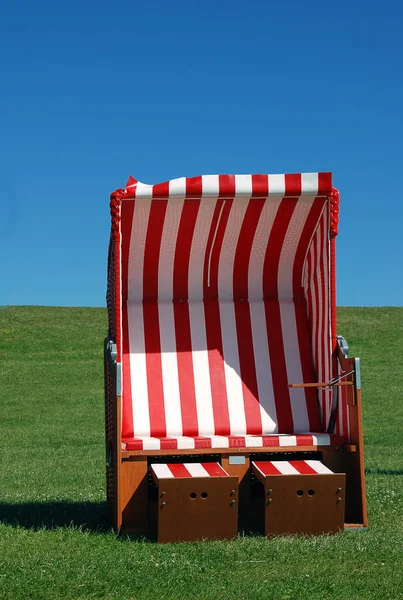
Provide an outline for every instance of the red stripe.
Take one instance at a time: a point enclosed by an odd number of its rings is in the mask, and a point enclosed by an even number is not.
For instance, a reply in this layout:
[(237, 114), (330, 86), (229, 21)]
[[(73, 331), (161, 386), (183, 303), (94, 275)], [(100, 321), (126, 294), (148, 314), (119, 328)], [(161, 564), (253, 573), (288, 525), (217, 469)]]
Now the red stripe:
[(233, 285), (234, 295), (234, 299), (248, 298), (248, 280), (250, 256), (253, 242), (256, 233), (256, 229), (265, 203), (265, 199), (250, 200), (249, 202), (240, 231), (234, 258)]
[(332, 188), (332, 173), (330, 172), (325, 172), (323, 173), (318, 173), (318, 195), (323, 195), (327, 196), (330, 195)]
[(249, 303), (247, 302), (234, 302), (235, 315), (241, 378), (247, 434), (258, 434), (262, 432), (262, 426), (255, 361)]
[(157, 184), (153, 186), (152, 195), (153, 198), (168, 198), (169, 196), (169, 182), (165, 182), (163, 183)]
[(183, 464), (167, 464), (168, 467), (175, 478), (188, 478), (193, 476), (191, 474)]
[(154, 300), (154, 302), (143, 302), (144, 330), (148, 391), (149, 397), (150, 427), (150, 433), (152, 437), (166, 437), (166, 428), (162, 368), (158, 305), (156, 301), (158, 297), (158, 273), (160, 249), (164, 222), (167, 206), (167, 201), (152, 201), (151, 203), (144, 255), (143, 294), (144, 300)]
[(267, 197), (269, 192), (268, 185), (268, 175), (252, 175), (252, 197)]
[(229, 475), (225, 472), (225, 471), (219, 464), (215, 463), (201, 463), (201, 465), (207, 472), (211, 477), (225, 477)]
[(274, 300), (264, 302), (267, 334), (273, 385), (273, 389), (275, 401), (278, 427), (278, 431), (282, 433), (291, 433), (294, 431), (293, 420), (288, 384), (288, 380), (285, 357), (281, 323), (281, 314), (279, 302)]
[(245, 447), (246, 442), (244, 436), (228, 436), (229, 448), (236, 448)]
[(122, 442), (126, 444), (126, 450), (130, 451), (141, 450), (143, 449), (143, 440), (138, 439), (124, 440), (123, 438)]
[(265, 475), (275, 475), (282, 474), (280, 470), (271, 463), (273, 462), (262, 462), (258, 461), (260, 462), (254, 462), (255, 467)]
[(235, 195), (236, 190), (235, 189), (235, 175), (219, 175), (219, 192), (218, 197), (233, 198)]
[[(193, 365), (189, 307), (187, 302), (174, 302), (173, 308), (174, 313), (176, 344), (176, 350), (182, 419), (182, 431), (185, 436), (198, 435), (198, 424)], [(200, 200), (185, 200), (181, 216), (176, 244), (174, 263), (173, 288), (174, 299), (188, 299), (188, 278), (190, 254), (195, 225), (200, 204)]]
[(187, 178), (186, 181), (186, 198), (200, 198), (202, 195), (202, 178), (200, 175), (199, 177)]
[(150, 209), (148, 225), (145, 244), (144, 261), (143, 286), (143, 296), (144, 300), (158, 300), (158, 273), (160, 249), (164, 222), (167, 206), (167, 201), (152, 201)]
[(176, 353), (178, 369), (178, 377), (181, 407), (182, 421), (182, 432), (184, 436), (196, 436), (198, 433), (198, 423), (194, 376), (191, 334), (189, 310), (188, 302), (174, 302), (173, 307), (174, 313), (176, 344)]
[(166, 429), (164, 396), (162, 372), (161, 351), (158, 302), (143, 302), (144, 330), (145, 347), (147, 378), (150, 426), (150, 433), (151, 437), (166, 437)]
[(196, 436), (194, 438), (195, 445), (195, 449), (210, 448), (212, 447), (212, 442), (210, 437)]
[(163, 450), (172, 450), (177, 449), (178, 445), (177, 440), (176, 438), (171, 438), (167, 437), (165, 438), (161, 438), (160, 441), (160, 449)]
[(124, 201), (121, 206), (121, 225), (122, 247), (122, 336), (122, 376), (123, 380), (122, 415), (122, 436), (133, 436), (134, 431), (133, 426), (132, 401), (130, 364), (130, 350), (127, 303), (128, 299), (128, 274), (130, 243), (134, 212), (135, 201)]
[(189, 265), (190, 255), (195, 225), (200, 205), (200, 200), (185, 200), (183, 206), (178, 231), (175, 251), (173, 275), (173, 294), (174, 299), (188, 299), (188, 285)]
[(306, 434), (302, 434), (300, 435), (296, 435), (296, 445), (299, 446), (309, 446), (316, 445), (313, 441), (313, 436), (311, 435)]
[(271, 435), (273, 436), (263, 436), (263, 447), (278, 447), (279, 445), (279, 436), (275, 435)]
[(301, 195), (302, 187), (301, 174), (285, 174), (285, 196), (299, 197)]
[(289, 464), (295, 468), (300, 474), (317, 474), (317, 471), (314, 469), (304, 461), (292, 460), (294, 461), (289, 461)]
[(230, 435), (230, 426), (228, 405), (223, 358), (223, 349), (221, 328), (219, 304), (217, 300), (206, 300), (204, 304), (207, 343), (209, 367), (215, 431), (215, 435)]

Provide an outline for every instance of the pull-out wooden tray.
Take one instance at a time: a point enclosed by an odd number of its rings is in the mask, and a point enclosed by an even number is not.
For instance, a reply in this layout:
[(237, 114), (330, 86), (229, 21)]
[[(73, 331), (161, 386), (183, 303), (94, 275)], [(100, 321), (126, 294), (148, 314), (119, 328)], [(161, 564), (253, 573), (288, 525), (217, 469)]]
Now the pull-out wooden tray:
[(257, 461), (252, 463), (253, 472), (259, 481), (264, 485), (265, 501), (265, 535), (303, 534), (314, 535), (325, 533), (336, 533), (344, 529), (345, 495), (345, 474), (335, 474), (317, 460), (295, 461)]
[(203, 539), (228, 539), (236, 537), (238, 521), (238, 478), (229, 476), (223, 468), (217, 463), (186, 463), (182, 464), (151, 464), (151, 473), (158, 487), (158, 515), (157, 520), (158, 542), (193, 541)]

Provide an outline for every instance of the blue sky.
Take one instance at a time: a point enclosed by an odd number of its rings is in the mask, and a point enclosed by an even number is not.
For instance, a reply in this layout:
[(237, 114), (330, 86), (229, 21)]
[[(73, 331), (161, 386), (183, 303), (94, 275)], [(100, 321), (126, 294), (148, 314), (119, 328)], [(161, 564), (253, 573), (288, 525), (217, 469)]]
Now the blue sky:
[(1, 304), (104, 306), (106, 259), (109, 231), (109, 193), (125, 184), (129, 174), (146, 183), (155, 183), (176, 177), (220, 173), (332, 171), (341, 195), (340, 233), (338, 239), (338, 305), (403, 305), (403, 205), (400, 184), (403, 167), (403, 5), (399, 1), (367, 2), (221, 0), (153, 2), (72, 0), (68, 3), (13, 1), (0, 6), (1, 95), (0, 194)]

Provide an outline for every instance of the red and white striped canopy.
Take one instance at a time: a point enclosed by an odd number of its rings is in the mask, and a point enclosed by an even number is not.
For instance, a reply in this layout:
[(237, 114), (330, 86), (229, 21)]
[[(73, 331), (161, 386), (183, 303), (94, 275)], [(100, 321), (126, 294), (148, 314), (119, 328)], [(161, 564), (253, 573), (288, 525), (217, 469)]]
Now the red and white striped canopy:
[(259, 436), (293, 433), (324, 432), (331, 392), (321, 393), (320, 404), (315, 388), (289, 390), (288, 383), (323, 381), (331, 378), (332, 325), (332, 297), (330, 277), (331, 176), (328, 172), (292, 175), (215, 175), (178, 179), (156, 185), (145, 185), (131, 178), (125, 188), (111, 197), (114, 222), (116, 286), (114, 320), (123, 369), (122, 414), (122, 441), (157, 439), (193, 439), (205, 436)]

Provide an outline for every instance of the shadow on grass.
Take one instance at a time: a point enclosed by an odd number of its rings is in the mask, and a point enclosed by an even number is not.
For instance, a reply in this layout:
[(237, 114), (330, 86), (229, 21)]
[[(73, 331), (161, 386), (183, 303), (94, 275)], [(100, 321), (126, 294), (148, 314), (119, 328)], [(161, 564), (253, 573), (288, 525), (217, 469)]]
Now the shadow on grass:
[(399, 476), (403, 475), (403, 470), (386, 469), (370, 468), (366, 468), (365, 470), (365, 474), (368, 475), (388, 475)]
[[(93, 533), (115, 533), (107, 519), (106, 502), (80, 502), (56, 501), (54, 502), (8, 503), (0, 503), (0, 522), (11, 526), (37, 530), (41, 529), (52, 530), (61, 527), (69, 527)], [(130, 535), (131, 539), (148, 539), (147, 536), (138, 536)], [(128, 536), (118, 536), (121, 540)]]

